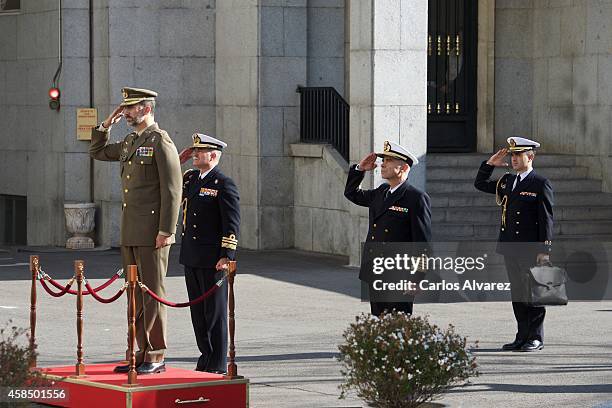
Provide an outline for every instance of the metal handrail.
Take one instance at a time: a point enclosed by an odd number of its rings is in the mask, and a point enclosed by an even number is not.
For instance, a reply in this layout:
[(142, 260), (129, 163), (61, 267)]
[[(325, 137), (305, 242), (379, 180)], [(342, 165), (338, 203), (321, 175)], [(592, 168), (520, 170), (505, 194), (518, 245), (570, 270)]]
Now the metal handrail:
[(298, 87), (297, 91), (300, 95), (300, 141), (306, 143), (330, 143), (341, 155), (348, 163), (349, 157), (349, 105), (337, 91), (332, 87)]

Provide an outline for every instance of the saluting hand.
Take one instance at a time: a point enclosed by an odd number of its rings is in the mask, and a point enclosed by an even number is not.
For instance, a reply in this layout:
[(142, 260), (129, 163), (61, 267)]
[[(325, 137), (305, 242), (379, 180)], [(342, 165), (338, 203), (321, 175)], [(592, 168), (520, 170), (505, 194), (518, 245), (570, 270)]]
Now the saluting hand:
[(183, 164), (188, 161), (191, 157), (192, 156), (193, 148), (192, 147), (188, 147), (188, 148), (183, 149), (179, 154), (180, 163)]
[(124, 108), (125, 107), (119, 106), (104, 120), (103, 124), (105, 128), (108, 128), (114, 124), (120, 121), (123, 116), (123, 112)]
[(377, 166), (376, 161), (377, 157), (375, 153), (373, 152), (363, 158), (358, 165), (360, 170), (365, 171), (369, 171), (375, 169)]
[(489, 165), (497, 167), (508, 167), (508, 163), (505, 160), (506, 155), (508, 154), (508, 150), (507, 148), (503, 148), (498, 151), (498, 152), (491, 156), (487, 162)]

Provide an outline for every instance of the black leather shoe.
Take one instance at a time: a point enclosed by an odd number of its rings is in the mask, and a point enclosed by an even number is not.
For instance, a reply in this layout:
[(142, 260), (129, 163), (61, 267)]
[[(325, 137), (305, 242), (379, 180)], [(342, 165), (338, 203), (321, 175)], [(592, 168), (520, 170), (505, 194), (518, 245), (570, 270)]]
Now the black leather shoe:
[(151, 362), (144, 362), (138, 366), (136, 371), (139, 375), (159, 373), (166, 371), (164, 362), (155, 363)]
[(505, 344), (502, 346), (502, 350), (507, 351), (515, 351), (520, 349), (525, 343), (524, 341), (515, 340), (515, 341), (511, 343)]
[(116, 373), (128, 373), (129, 371), (130, 366), (128, 365), (118, 365), (120, 366), (116, 366), (113, 371)]
[(530, 352), (539, 350), (543, 349), (543, 342), (542, 342), (538, 340), (530, 340), (525, 343), (520, 349), (520, 351), (525, 352)]
[(218, 370), (204, 370), (207, 372), (217, 374), (226, 375), (227, 373), (226, 371)]

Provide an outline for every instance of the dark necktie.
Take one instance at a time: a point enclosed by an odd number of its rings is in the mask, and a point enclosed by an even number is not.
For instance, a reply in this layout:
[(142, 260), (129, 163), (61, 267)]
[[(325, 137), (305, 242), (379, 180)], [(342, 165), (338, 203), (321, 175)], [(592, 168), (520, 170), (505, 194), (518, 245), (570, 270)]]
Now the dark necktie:
[(520, 183), (522, 181), (520, 175), (517, 175), (514, 182), (512, 190), (513, 191)]

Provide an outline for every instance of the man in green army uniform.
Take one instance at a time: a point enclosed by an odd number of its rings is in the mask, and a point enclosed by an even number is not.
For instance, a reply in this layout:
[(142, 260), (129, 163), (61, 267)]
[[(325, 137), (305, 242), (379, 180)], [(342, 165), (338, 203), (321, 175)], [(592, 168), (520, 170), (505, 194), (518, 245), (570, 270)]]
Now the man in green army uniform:
[[(165, 297), (164, 280), (166, 274), (170, 245), (175, 242), (175, 234), (182, 190), (182, 175), (177, 149), (166, 131), (160, 129), (154, 119), (155, 100), (157, 93), (146, 89), (122, 88), (123, 102), (96, 128), (92, 130), (92, 141), (89, 152), (92, 157), (98, 160), (120, 162), (122, 187), (121, 248), (123, 268), (135, 263), (138, 267), (139, 280), (159, 296)], [(136, 291), (136, 339), (139, 350), (136, 354), (137, 373), (147, 374), (165, 371), (163, 359), (166, 346), (166, 310), (164, 305), (147, 296), (143, 296), (141, 291)], [(122, 117), (134, 130), (120, 142), (109, 144), (109, 131)], [(127, 372), (130, 366), (122, 365), (115, 368), (115, 372)]]

